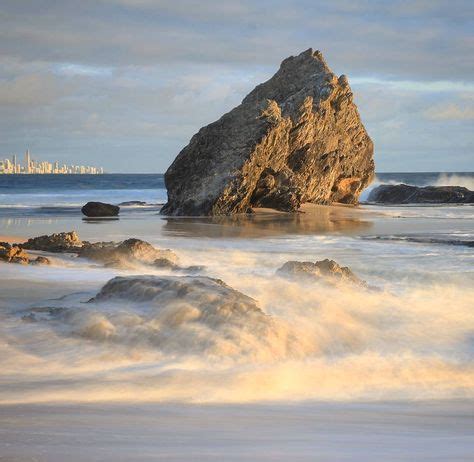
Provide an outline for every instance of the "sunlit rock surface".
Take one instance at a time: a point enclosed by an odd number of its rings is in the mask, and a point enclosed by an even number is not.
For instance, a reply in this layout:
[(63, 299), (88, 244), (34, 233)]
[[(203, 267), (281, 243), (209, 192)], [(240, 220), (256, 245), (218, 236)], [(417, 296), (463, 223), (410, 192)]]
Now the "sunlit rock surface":
[(371, 180), (374, 172), (373, 144), (360, 119), (347, 78), (343, 75), (336, 77), (326, 64), (320, 52), (309, 49), (299, 55), (285, 59), (276, 74), (266, 82), (259, 85), (235, 108), (215, 122), (202, 128), (179, 154), (165, 174), (165, 181), (168, 193), (168, 201), (161, 212), (170, 215), (225, 215), (246, 212), (253, 207), (269, 207), (285, 211), (295, 211), (305, 202), (324, 204), (334, 202), (357, 203), (359, 195)]
[(81, 248), (83, 244), (75, 231), (56, 233), (49, 235), (45, 235), (28, 239), (26, 243), (21, 244), (21, 248), (32, 250), (39, 250), (53, 252), (74, 252)]
[(102, 263), (107, 266), (122, 267), (129, 267), (138, 263), (151, 265), (152, 264), (158, 267), (168, 267), (172, 268), (177, 265), (178, 259), (175, 253), (167, 249), (157, 249), (149, 243), (139, 239), (131, 238), (119, 243), (111, 242), (85, 243), (79, 252), (79, 256), (94, 261)]

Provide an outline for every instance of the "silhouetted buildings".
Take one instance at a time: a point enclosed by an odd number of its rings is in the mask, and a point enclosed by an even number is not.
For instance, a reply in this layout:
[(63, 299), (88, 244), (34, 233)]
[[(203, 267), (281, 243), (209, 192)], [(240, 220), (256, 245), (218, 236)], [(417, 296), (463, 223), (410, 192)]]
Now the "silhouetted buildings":
[(32, 159), (28, 149), (25, 154), (25, 158), (24, 165), (18, 162), (17, 155), (13, 155), (11, 159), (7, 158), (0, 161), (0, 174), (103, 174), (104, 172), (102, 167), (75, 165), (60, 165), (57, 160), (53, 163), (46, 161), (37, 161)]

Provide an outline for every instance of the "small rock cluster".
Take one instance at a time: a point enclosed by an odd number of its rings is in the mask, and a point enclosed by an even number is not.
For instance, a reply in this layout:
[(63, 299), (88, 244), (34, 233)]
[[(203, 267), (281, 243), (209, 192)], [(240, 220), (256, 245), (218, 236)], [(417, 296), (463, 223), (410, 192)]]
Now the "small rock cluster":
[[(105, 266), (126, 269), (133, 269), (144, 265), (156, 268), (166, 268), (179, 271), (194, 272), (204, 269), (200, 266), (183, 267), (179, 265), (177, 254), (168, 249), (158, 249), (145, 241), (133, 238), (120, 242), (100, 242), (92, 243), (81, 240), (75, 231), (70, 231), (31, 238), (25, 243), (12, 245), (5, 243), (0, 243), (0, 260), (8, 262), (28, 263), (32, 262), (25, 250), (37, 250), (55, 253), (75, 253), (79, 257), (103, 264)], [(36, 263), (46, 263), (47, 258), (42, 256), (33, 261)]]
[(143, 264), (152, 265), (156, 267), (160, 267), (177, 268), (178, 258), (175, 253), (168, 249), (157, 249), (147, 242), (139, 239), (131, 238), (119, 243), (109, 242), (85, 243), (78, 253), (79, 257), (87, 258), (90, 260), (102, 263), (106, 266), (126, 268), (138, 264)]
[(70, 232), (63, 232), (50, 235), (44, 235), (37, 237), (28, 239), (27, 243), (21, 244), (22, 249), (39, 250), (51, 252), (75, 252), (81, 249), (84, 243), (79, 238), (75, 230)]
[(24, 265), (32, 264), (36, 265), (41, 264), (50, 264), (50, 260), (43, 256), (39, 256), (33, 259), (23, 248), (18, 245), (5, 242), (0, 242), (0, 261), (11, 263), (23, 264)]

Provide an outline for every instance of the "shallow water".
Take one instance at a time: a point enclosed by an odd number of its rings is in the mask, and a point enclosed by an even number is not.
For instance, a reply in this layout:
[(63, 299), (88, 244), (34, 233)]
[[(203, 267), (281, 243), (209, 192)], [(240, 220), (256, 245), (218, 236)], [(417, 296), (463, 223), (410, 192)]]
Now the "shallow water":
[[(21, 219), (3, 228), (10, 234), (34, 235), (75, 228), (84, 240), (120, 240), (134, 235), (162, 248), (173, 248), (184, 265), (204, 265), (203, 275), (218, 278), (257, 301), (259, 307), (276, 322), (263, 336), (252, 324), (234, 327), (238, 332), (216, 332), (215, 326), (191, 321), (168, 325), (161, 311), (151, 305), (120, 300), (92, 306), (85, 304), (108, 280), (118, 274), (174, 274), (168, 270), (144, 268), (131, 271), (109, 269), (69, 256), (54, 255), (52, 267), (31, 267), (0, 265), (2, 320), (2, 334), (9, 339), (3, 347), (4, 371), (1, 400), (6, 403), (58, 401), (175, 400), (190, 402), (240, 402), (270, 400), (448, 399), (473, 396), (474, 372), (472, 361), (474, 316), (472, 309), (474, 252), (469, 246), (409, 241), (406, 236), (429, 237), (442, 234), (452, 240), (472, 239), (472, 207), (386, 209), (366, 206), (357, 209), (345, 207), (309, 207), (304, 214), (265, 213), (230, 219), (166, 219), (153, 212), (132, 212), (116, 221), (90, 222), (77, 217), (57, 217), (53, 222), (34, 216), (26, 227)], [(304, 280), (286, 281), (274, 273), (287, 260), (317, 260), (331, 258), (346, 266), (381, 291), (373, 292), (351, 287), (336, 288), (313, 285)], [(75, 314), (67, 319), (42, 314), (37, 322), (24, 322), (32, 311), (55, 307)]]
[(221, 462), (245, 461), (302, 462), (318, 460), (323, 462), (374, 461), (471, 461), (474, 448), (472, 436), (474, 431), (473, 404), (456, 402), (446, 402), (330, 404), (326, 403), (306, 403), (302, 405), (289, 405), (273, 403), (269, 405), (220, 405), (202, 406), (175, 404), (161, 405), (36, 405), (0, 406), (0, 451), (4, 462), (57, 462), (180, 461)]
[[(311, 460), (311, 454), (320, 449), (321, 460), (369, 460), (367, 450), (378, 460), (414, 460), (467, 460), (472, 445), (458, 431), (459, 421), (471, 432), (474, 419), (463, 411), (472, 407), (474, 392), (474, 269), (474, 208), (470, 206), (422, 207), (386, 207), (370, 205), (351, 207), (308, 206), (302, 214), (261, 213), (230, 218), (170, 218), (159, 216), (157, 207), (126, 207), (118, 220), (84, 220), (73, 206), (57, 204), (47, 210), (35, 207), (19, 214), (20, 207), (0, 208), (0, 235), (23, 238), (75, 229), (83, 240), (120, 240), (136, 236), (160, 248), (172, 248), (183, 266), (204, 265), (201, 275), (219, 279), (254, 299), (266, 317), (257, 323), (253, 317), (236, 319), (231, 311), (219, 318), (199, 318), (200, 305), (182, 297), (157, 301), (121, 299), (86, 304), (111, 277), (137, 274), (178, 275), (170, 270), (143, 268), (120, 270), (104, 267), (69, 255), (49, 255), (54, 263), (49, 268), (0, 264), (0, 387), (1, 417), (12, 430), (17, 424), (21, 435), (33, 434), (30, 444), (21, 445), (10, 430), (2, 434), (6, 456), (33, 457), (35, 449), (46, 448), (45, 460), (60, 460), (65, 451), (76, 450), (85, 435), (99, 434), (88, 455), (69, 460), (121, 460), (110, 442), (120, 440), (130, 427), (121, 427), (129, 418), (153, 429), (183, 425), (180, 435), (198, 450), (199, 460), (233, 460), (229, 453), (252, 435), (244, 460), (296, 460)], [(278, 277), (274, 273), (286, 260), (317, 260), (332, 258), (380, 290), (372, 291), (354, 287), (332, 287)], [(143, 460), (190, 460), (168, 433), (157, 436), (151, 430), (142, 438)], [(251, 439), (264, 426), (283, 442), (275, 453), (269, 452), (270, 440)], [(211, 419), (210, 427), (201, 431), (192, 425), (200, 419)], [(246, 416), (241, 422), (245, 429), (235, 433), (235, 414)], [(129, 438), (122, 448), (127, 455), (135, 443)], [(221, 438), (213, 447), (213, 432), (222, 428)], [(345, 441), (352, 449), (344, 453), (337, 441)], [(90, 422), (93, 427), (82, 434), (77, 428)], [(380, 447), (370, 440), (379, 431)], [(53, 422), (47, 417), (48, 409), (58, 418)], [(62, 421), (72, 422), (62, 434)], [(302, 436), (302, 428), (316, 428)], [(109, 422), (117, 412), (119, 422)], [(76, 411), (85, 418), (75, 421)], [(394, 424), (385, 425), (384, 417)]]

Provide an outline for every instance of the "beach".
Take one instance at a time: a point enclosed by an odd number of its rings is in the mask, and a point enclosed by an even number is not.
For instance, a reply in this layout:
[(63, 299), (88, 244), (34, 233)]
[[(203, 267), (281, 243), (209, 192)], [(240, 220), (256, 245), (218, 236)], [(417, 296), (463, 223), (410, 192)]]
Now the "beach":
[[(357, 207), (305, 205), (303, 213), (289, 214), (267, 210), (231, 217), (165, 217), (158, 213), (164, 192), (159, 188), (142, 191), (130, 184), (131, 191), (94, 189), (92, 194), (129, 200), (147, 199), (151, 205), (123, 207), (118, 219), (88, 219), (81, 216), (79, 204), (61, 202), (62, 191), (40, 192), (31, 204), (28, 191), (2, 191), (0, 235), (23, 240), (40, 235), (75, 230), (83, 241), (120, 241), (134, 237), (148, 242), (159, 249), (173, 249), (182, 267), (199, 266), (197, 274), (152, 267), (120, 268), (108, 267), (73, 254), (29, 251), (52, 260), (49, 266), (0, 264), (0, 368), (0, 461), (108, 460), (313, 460), (316, 453), (319, 460), (469, 460), (472, 451), (474, 371), (472, 333), (474, 329), (472, 251), (474, 213), (471, 206), (389, 206), (363, 204)], [(165, 305), (130, 299), (89, 303), (107, 282), (115, 277), (145, 275), (156, 277), (210, 277), (253, 299), (265, 317), (257, 323), (251, 316), (235, 319), (230, 315), (195, 322), (193, 301), (165, 300)], [(316, 261), (328, 258), (348, 267), (374, 289), (316, 284), (304, 279), (287, 279), (275, 273), (286, 261)], [(88, 189), (70, 195), (85, 198), (92, 193)]]

